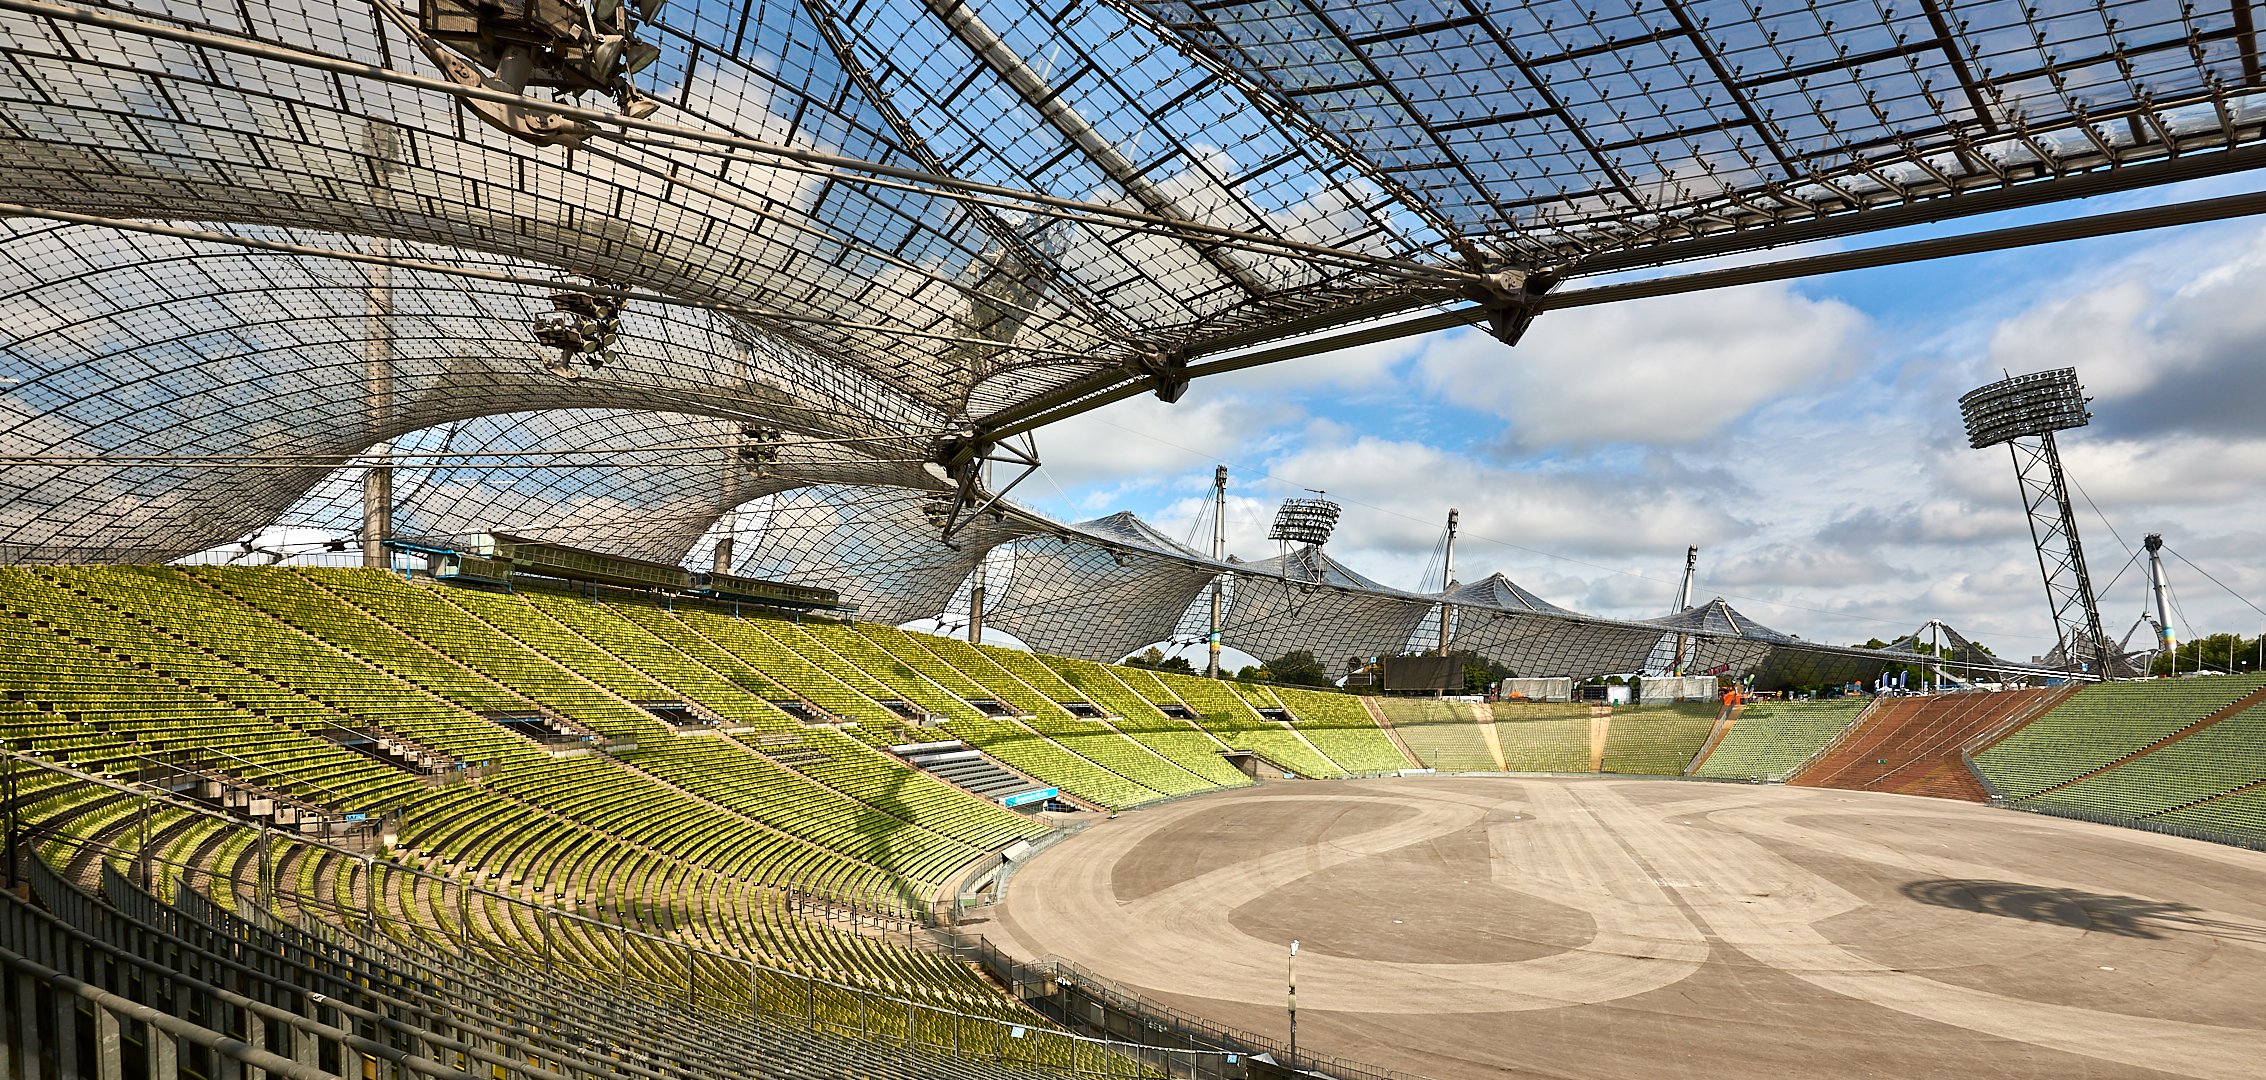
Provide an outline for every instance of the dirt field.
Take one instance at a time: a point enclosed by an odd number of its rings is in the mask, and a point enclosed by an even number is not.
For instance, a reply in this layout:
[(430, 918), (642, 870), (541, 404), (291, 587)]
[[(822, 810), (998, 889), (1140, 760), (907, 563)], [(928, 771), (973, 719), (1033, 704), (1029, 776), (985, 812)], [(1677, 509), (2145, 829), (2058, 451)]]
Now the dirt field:
[(1411, 778), (1337, 783), (1280, 782), (1122, 815), (1031, 859), (981, 932), (1024, 957), (1058, 954), (1182, 1009), (1281, 1038), (1287, 942), (1301, 939), (1298, 974), (1301, 1047), (1446, 1080), (1482, 1077), (2266, 1077), (2266, 854), (1959, 803), (1878, 793), (1615, 779)]

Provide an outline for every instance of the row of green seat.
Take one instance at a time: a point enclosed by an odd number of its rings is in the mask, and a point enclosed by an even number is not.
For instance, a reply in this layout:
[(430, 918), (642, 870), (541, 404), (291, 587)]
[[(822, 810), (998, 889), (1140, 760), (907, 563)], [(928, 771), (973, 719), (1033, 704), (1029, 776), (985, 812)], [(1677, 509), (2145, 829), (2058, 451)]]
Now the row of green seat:
[[(681, 738), (656, 719), (640, 727), (630, 759), (664, 779), (695, 791), (711, 781), (704, 767), (730, 767), (746, 785), (771, 789), (775, 799), (734, 805), (769, 825), (845, 851), (863, 844), (859, 837), (878, 839), (925, 831), (979, 850), (1044, 833), (1044, 826), (921, 774), (908, 773), (866, 747), (822, 730), (806, 731), (778, 707), (667, 647), (667, 642), (602, 606), (539, 592), (523, 598), (465, 590), (450, 599), (538, 649), (558, 663), (621, 694), (659, 703), (692, 702), (736, 727), (754, 728), (766, 737), (748, 743), (751, 752), (790, 745), (809, 750), (798, 767), (822, 782), (814, 789), (783, 768), (696, 748), (677, 753)], [(810, 836), (822, 821), (848, 830)], [(976, 853), (947, 846), (965, 861)]]
[(1360, 701), (1348, 694), (1328, 693), (1289, 687), (1268, 687), (1252, 684), (1232, 683), (1237, 692), (1256, 708), (1281, 707), (1308, 743), (1350, 774), (1391, 774), (1414, 766), (1367, 713)]
[(2146, 818), (2266, 782), (2266, 706), (2254, 706), (2130, 761), (2067, 786), (2033, 797), (2036, 802), (2128, 817)]
[(1824, 700), (1750, 704), (1743, 708), (1722, 741), (1692, 774), (1705, 777), (1768, 782), (1780, 782), (1853, 724), (1871, 701), (1865, 697)]
[(1396, 732), (1422, 767), (1448, 772), (1492, 772), (1500, 767), (1484, 736), (1470, 704), (1423, 697), (1379, 697), (1378, 702)]
[(1506, 719), (1498, 712), (1495, 726), (1508, 770), (1516, 772), (1561, 772), (1584, 773), (1593, 771), (1592, 735), (1593, 721), (1586, 716), (1572, 717), (1546, 715)]
[(2024, 799), (2110, 764), (2194, 724), (2266, 684), (2266, 676), (2251, 675), (2104, 683), (2088, 686), (1996, 744), (1974, 756), (1975, 764), (2007, 798)]
[(1187, 708), (1158, 688), (1145, 692), (1137, 680), (1147, 676), (1148, 672), (1059, 657), (1041, 658), (1088, 699), (1110, 715), (1109, 724), (1163, 758), (1215, 786), (1233, 787), (1246, 785), (1250, 781), (1220, 755), (1228, 746), (1190, 719), (1167, 715), (1159, 705)]
[(1610, 718), (1599, 770), (1606, 773), (1668, 775), (1683, 775), (1704, 744), (1721, 710), (1716, 703), (1677, 703), (1615, 709)]

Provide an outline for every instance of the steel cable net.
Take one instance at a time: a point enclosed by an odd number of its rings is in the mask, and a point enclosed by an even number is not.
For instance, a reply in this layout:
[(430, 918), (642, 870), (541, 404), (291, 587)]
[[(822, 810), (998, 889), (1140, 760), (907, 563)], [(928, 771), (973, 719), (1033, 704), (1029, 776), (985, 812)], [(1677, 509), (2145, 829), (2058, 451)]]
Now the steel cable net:
[(1657, 631), (1585, 616), (1547, 602), (1499, 573), (1451, 589), (1445, 598), (1453, 605), (1450, 640), (1452, 649), (1471, 652), (1507, 667), (1521, 676), (1587, 676), (1639, 670), (1659, 639)]
[(931, 619), (944, 611), (987, 549), (1036, 531), (1032, 523), (1018, 516), (981, 516), (947, 543), (939, 535), (944, 507), (939, 493), (897, 488), (826, 484), (780, 492), (739, 508), (690, 551), (689, 564), (706, 568), (721, 537), (733, 538), (732, 572), (746, 576), (836, 589), (862, 620), (895, 624)]
[(1578, 678), (1641, 670), (1658, 642), (1658, 632), (1586, 617), (1539, 615), (1523, 611), (1467, 606), (1458, 608), (1451, 640), (1455, 649), (1470, 651), (1507, 667), (1521, 677), (1572, 676)]
[(1400, 654), (1407, 648), (1420, 623), (1436, 610), (1430, 597), (1397, 591), (1362, 575), (1327, 555), (1321, 548), (1312, 545), (1295, 548), (1277, 557), (1240, 566), (1222, 623), (1229, 643), (1256, 656), (1267, 659), (1302, 650), (1310, 653), (1335, 675), (1348, 659)]
[[(1095, 657), (1153, 629), (1182, 636), (1204, 582), (1233, 569), (1228, 638), (1260, 653), (1305, 649), (1326, 660), (1406, 649), (1439, 601), (1353, 576), (1217, 564), (1144, 536), (1056, 524), (1012, 508), (942, 539), (928, 462), (958, 443), (1145, 379), (1164, 392), (1173, 363), (1352, 317), (1498, 293), (1503, 268), (1602, 273), (1779, 241), (1860, 232), (1895, 207), (2014, 189), (2045, 202), (2068, 180), (2114, 167), (2129, 186), (2248, 166), (2266, 113), (2250, 5), (2203, 9), (2158, 0), (2073, 4), (1487, 6), (1474, 3), (1078, 4), (678, 0), (636, 26), (639, 66), (558, 114), (542, 82), (507, 106), (467, 87), (418, 27), (444, 5), (0, 2), (0, 561), (164, 560), (281, 522), (344, 533), (359, 467), (396, 465), (401, 535), (437, 539), (502, 524), (618, 553), (695, 562), (732, 533), (736, 569), (841, 588), (871, 616), (931, 617), (953, 602), (982, 552), (1011, 541), (995, 612), (1063, 651)], [(619, 320), (602, 347), (567, 350), (534, 337), (566, 298)], [(1076, 625), (1073, 588), (1118, 605), (1106, 632)], [(512, 123), (583, 131), (569, 146), (506, 134)], [(1626, 624), (1559, 616), (1606, 649)], [(617, 461), (572, 461), (561, 452), (612, 446)], [(1527, 624), (1546, 617), (1507, 602), (1490, 605)], [(399, 457), (437, 450), (505, 458)]]
[[(586, 358), (567, 367), (524, 333), (530, 315), (548, 304), (539, 288), (164, 237), (16, 219), (0, 225), (0, 264), (14, 288), (0, 296), (0, 322), (9, 332), (0, 397), (0, 455), (10, 460), (0, 485), (0, 549), (9, 561), (160, 560), (191, 552), (273, 522), (331, 471), (384, 441), (460, 419), (598, 404), (628, 409), (689, 408), (773, 425), (804, 471), (918, 482), (918, 467), (855, 464), (917, 460), (937, 419), (873, 379), (856, 378), (738, 320), (691, 308), (632, 304), (622, 311), (623, 341), (595, 365)], [(602, 447), (624, 427), (565, 418), (466, 431), (456, 451), (507, 449)], [(597, 500), (614, 475), (584, 468), (541, 483), (559, 492), (580, 483)], [(441, 249), (417, 248), (425, 262), (492, 269), (506, 265)], [(666, 437), (705, 441), (722, 457), (723, 427)], [(234, 232), (282, 235), (279, 231), (228, 226)]]
[[(986, 625), (1013, 635), (1036, 650), (1103, 662), (1114, 662), (1133, 652), (1174, 637), (1183, 628), (1184, 616), (1212, 584), (1220, 567), (1128, 513), (1120, 513), (1015, 542), (994, 562), (1004, 579), (987, 567)], [(958, 610), (967, 611), (964, 596)]]
[[(889, 379), (928, 408), (947, 413), (1010, 402), (1104, 367), (1132, 341), (1203, 324), (1248, 324), (1386, 289), (1394, 279), (1280, 252), (1228, 251), (1178, 233), (1059, 218), (876, 182), (846, 170), (741, 149), (750, 142), (1001, 185), (1015, 190), (1363, 251), (1415, 257), (1439, 238), (1401, 235), (1416, 220), (1355, 169), (1326, 156), (1103, 4), (1054, 13), (1014, 4), (862, 4), (843, 16), (822, 3), (691, 3), (670, 4), (644, 33), (660, 57), (634, 79), (671, 131), (611, 130), (572, 151), (529, 144), (467, 118), (447, 95), (378, 75), (439, 76), (405, 31), (368, 4), (314, 3), (292, 8), (132, 3), (117, 10), (197, 33), (188, 43), (18, 11), (0, 12), (0, 32), (15, 69), (0, 87), (11, 122), (0, 130), (0, 197), (22, 204), (115, 217), (243, 222), (444, 244), (651, 289), (692, 303), (760, 307), (805, 320), (773, 327), (867, 377)], [(245, 42), (370, 66), (368, 76), (316, 71), (287, 56), (247, 56), (227, 46)]]
[(2254, 141), (2266, 104), (2250, 4), (2187, 5), (2153, 0), (2033, 3), (2016, 0), (1923, 0), (1911, 6), (1842, 0), (1620, 0), (1605, 5), (1549, 0), (1511, 5), (1462, 0), (1332, 3), (1298, 0), (1219, 5), (1133, 0), (1139, 9), (1317, 127), (1424, 207), (1429, 218), (1516, 264), (1552, 265), (1585, 255), (1997, 187)]
[[(477, 417), (426, 429), (390, 442), (389, 449), (416, 461), (429, 454), (456, 464), (393, 467), (393, 526), (397, 540), (440, 548), (458, 548), (478, 534), (497, 531), (630, 558), (669, 563), (681, 562), (737, 508), (776, 493), (809, 485), (815, 471), (835, 479), (863, 470), (869, 482), (914, 482), (920, 471), (905, 465), (841, 460), (814, 463), (790, 444), (751, 443), (739, 423), (681, 414), (580, 409)], [(361, 466), (335, 472), (276, 521), (286, 531), (349, 537), (362, 525)]]

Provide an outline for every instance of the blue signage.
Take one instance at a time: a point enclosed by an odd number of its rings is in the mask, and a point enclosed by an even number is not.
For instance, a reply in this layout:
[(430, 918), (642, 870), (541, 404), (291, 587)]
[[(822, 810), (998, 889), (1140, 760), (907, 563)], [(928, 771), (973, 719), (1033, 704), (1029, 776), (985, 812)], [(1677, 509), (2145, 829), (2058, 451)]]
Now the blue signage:
[(1027, 791), (1007, 796), (1001, 799), (1001, 805), (1010, 808), (1051, 799), (1060, 793), (1058, 788), (1049, 787)]
[(344, 820), (348, 822), (356, 822), (366, 820), (368, 815), (365, 813), (349, 813), (345, 815)]

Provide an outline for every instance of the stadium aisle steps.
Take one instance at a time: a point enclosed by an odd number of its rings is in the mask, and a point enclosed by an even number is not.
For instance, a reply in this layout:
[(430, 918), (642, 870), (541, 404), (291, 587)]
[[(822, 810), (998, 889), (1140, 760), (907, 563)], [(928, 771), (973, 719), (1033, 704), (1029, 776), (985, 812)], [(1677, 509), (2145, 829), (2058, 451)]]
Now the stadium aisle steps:
[(1787, 780), (1790, 785), (1898, 792), (1987, 803), (1989, 796), (1958, 756), (1964, 745), (2066, 695), (2062, 689), (1996, 692), (1967, 692), (1881, 700), (1812, 764)]
[(904, 633), (901, 637), (884, 643), (918, 651), (976, 681), (999, 700), (1020, 710), (1021, 719), (987, 717), (979, 721), (957, 721), (947, 726), (953, 734), (1016, 769), (1097, 805), (1121, 809), (1163, 799), (1166, 794), (1123, 776), (1081, 752), (1081, 746), (1107, 756), (1116, 754), (1115, 743), (1093, 741), (1099, 733), (1120, 741), (1124, 737), (1073, 715), (1063, 704), (1068, 700), (1089, 708), (1095, 707), (1063, 684), (1058, 695), (1042, 691), (994, 658), (989, 650), (955, 639), (933, 635)]
[[(1028, 819), (907, 770), (865, 746), (822, 729), (804, 729), (775, 706), (736, 687), (599, 605), (559, 594), (531, 593), (525, 599), (464, 591), (448, 598), (544, 651), (555, 660), (621, 693), (658, 701), (688, 700), (734, 723), (758, 728), (763, 734), (748, 746), (807, 775), (816, 790), (796, 788), (803, 800), (859, 799), (874, 812), (858, 828), (879, 833), (914, 827), (980, 849), (1044, 832)], [(679, 756), (661, 752), (679, 738), (657, 721), (639, 734), (638, 749), (627, 756), (662, 780), (698, 792), (705, 777), (676, 767)], [(793, 833), (796, 810), (791, 807), (758, 820)], [(775, 737), (792, 734), (798, 758), (789, 762)], [(879, 814), (897, 819), (890, 825)]]
[[(975, 660), (971, 653), (1020, 677), (1022, 664), (1048, 672), (1048, 678), (1063, 689), (1047, 693), (1047, 703), (1022, 719), (988, 718), (978, 724), (953, 724), (955, 733), (987, 751), (1017, 749), (1013, 740), (988, 745), (985, 738), (996, 738), (999, 729), (1026, 728), (1152, 796), (1131, 795), (1140, 802), (1210, 790), (1218, 786), (1101, 720), (1075, 717), (1063, 703), (1069, 702), (1084, 706), (1099, 705), (1102, 712), (1111, 711), (1109, 701), (1091, 701), (1073, 689), (1033, 654), (987, 646), (976, 646), (946, 638), (931, 638), (922, 642), (940, 656), (963, 661), (963, 674)], [(1138, 804), (1097, 797), (1097, 802), (1120, 807)], [(1056, 784), (1088, 798), (1096, 798), (1073, 784)], [(1033, 769), (1024, 769), (1056, 783), (1055, 777)], [(1001, 752), (1001, 759), (1017, 764)]]

